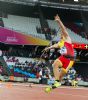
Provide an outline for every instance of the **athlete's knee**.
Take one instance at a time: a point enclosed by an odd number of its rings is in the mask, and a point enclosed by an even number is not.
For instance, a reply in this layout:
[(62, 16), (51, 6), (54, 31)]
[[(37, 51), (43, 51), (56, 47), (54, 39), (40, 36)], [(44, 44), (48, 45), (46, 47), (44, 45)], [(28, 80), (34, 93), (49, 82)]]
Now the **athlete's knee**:
[(53, 67), (56, 66), (56, 60), (55, 60), (52, 65)]
[(53, 68), (58, 68), (58, 65), (54, 62), (52, 65)]
[(61, 66), (61, 65), (58, 59), (56, 59), (53, 64), (52, 63), (53, 68), (57, 68)]

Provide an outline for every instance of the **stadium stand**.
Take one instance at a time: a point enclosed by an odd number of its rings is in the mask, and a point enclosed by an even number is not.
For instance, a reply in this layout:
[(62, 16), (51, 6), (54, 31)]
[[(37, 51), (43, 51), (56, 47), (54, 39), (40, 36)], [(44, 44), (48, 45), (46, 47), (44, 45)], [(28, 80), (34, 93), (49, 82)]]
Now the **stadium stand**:
[[(18, 31), (22, 32), (26, 34), (30, 34), (36, 37), (41, 37), (39, 38), (45, 39), (45, 34), (38, 34), (36, 28), (37, 27), (41, 27), (40, 24), (40, 22), (38, 18), (24, 17), (12, 15), (8, 15), (8, 18), (3, 18), (4, 26), (12, 29), (16, 31)], [(83, 43), (87, 44), (88, 42), (88, 40), (84, 38), (83, 38), (77, 34), (76, 34), (72, 31), (69, 29), (68, 30), (69, 34), (71, 37), (73, 42), (82, 43)], [(56, 22), (52, 20), (50, 20), (48, 19), (47, 21), (49, 25), (50, 28), (52, 29), (56, 29), (56, 30), (59, 34), (60, 32), (59, 28)], [(54, 34), (56, 35), (54, 39), (55, 40), (58, 36), (59, 35)]]
[[(73, 43), (76, 43), (74, 42), (79, 43), (83, 43), (87, 44), (88, 42), (88, 40), (84, 38), (83, 39), (80, 35), (76, 34), (74, 34), (76, 33), (71, 30), (67, 28), (68, 32), (72, 39)], [(60, 32), (59, 28), (56, 22), (52, 20), (48, 20), (49, 25), (51, 28), (55, 28), (58, 32), (59, 34)], [(56, 38), (57, 40), (58, 35), (54, 37)]]
[(26, 34), (30, 34), (36, 37), (40, 37), (44, 39), (45, 39), (45, 35), (43, 34), (39, 35), (41, 34), (37, 34), (37, 32), (36, 27), (40, 27), (40, 23), (38, 18), (25, 17), (10, 15), (8, 15), (8, 18), (3, 18), (3, 20), (5, 27), (10, 28), (16, 31), (19, 31)]

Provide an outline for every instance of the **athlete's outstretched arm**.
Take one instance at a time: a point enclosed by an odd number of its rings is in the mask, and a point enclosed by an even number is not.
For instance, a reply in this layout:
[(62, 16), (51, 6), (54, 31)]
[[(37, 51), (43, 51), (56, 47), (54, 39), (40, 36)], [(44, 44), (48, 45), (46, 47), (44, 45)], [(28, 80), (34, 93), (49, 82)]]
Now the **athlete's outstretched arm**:
[(55, 19), (58, 23), (61, 29), (63, 35), (65, 36), (69, 36), (68, 32), (67, 32), (66, 28), (62, 22), (59, 16), (58, 17), (58, 13), (55, 17)]
[(43, 51), (44, 52), (49, 50), (50, 49), (59, 48), (59, 47), (58, 43), (57, 43), (53, 45), (45, 48)]

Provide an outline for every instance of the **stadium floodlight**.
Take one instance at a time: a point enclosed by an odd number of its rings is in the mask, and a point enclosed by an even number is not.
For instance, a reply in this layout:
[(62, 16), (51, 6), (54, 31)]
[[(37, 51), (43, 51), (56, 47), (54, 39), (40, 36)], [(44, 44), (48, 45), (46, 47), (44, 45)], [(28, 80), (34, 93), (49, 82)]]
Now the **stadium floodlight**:
[(78, 2), (80, 0), (74, 0), (74, 2)]
[(61, 1), (64, 2), (64, 0)]

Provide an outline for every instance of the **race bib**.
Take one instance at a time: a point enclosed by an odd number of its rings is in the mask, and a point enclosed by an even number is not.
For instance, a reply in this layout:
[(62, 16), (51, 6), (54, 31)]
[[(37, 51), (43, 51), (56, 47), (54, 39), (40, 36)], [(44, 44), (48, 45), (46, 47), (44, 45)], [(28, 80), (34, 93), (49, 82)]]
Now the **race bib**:
[(60, 50), (61, 55), (62, 54), (66, 54), (67, 52), (67, 51), (66, 47), (62, 47)]

